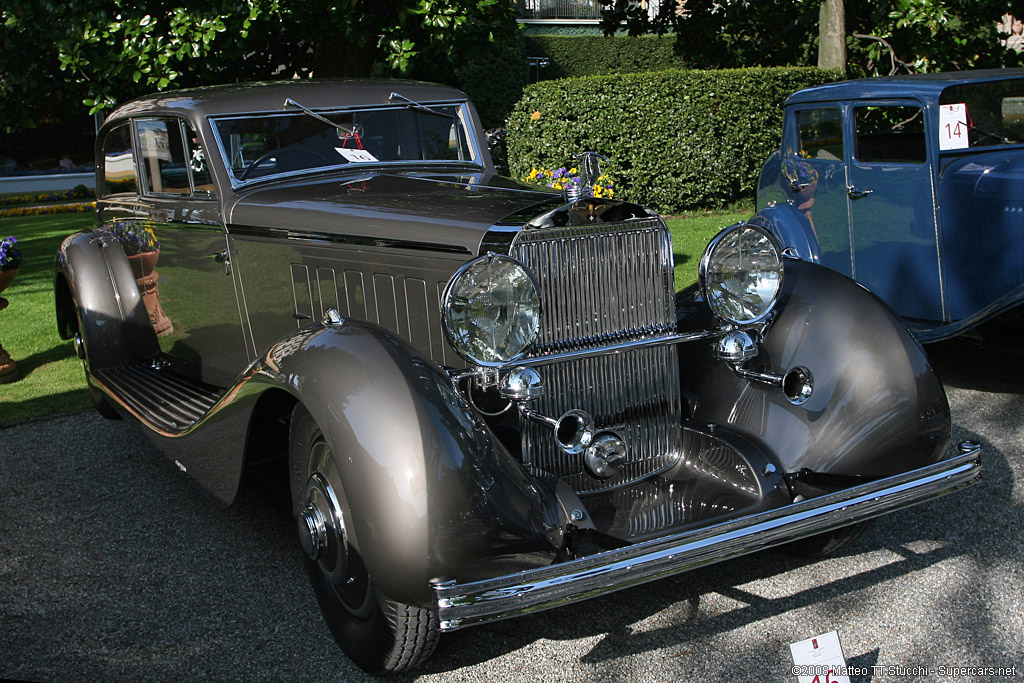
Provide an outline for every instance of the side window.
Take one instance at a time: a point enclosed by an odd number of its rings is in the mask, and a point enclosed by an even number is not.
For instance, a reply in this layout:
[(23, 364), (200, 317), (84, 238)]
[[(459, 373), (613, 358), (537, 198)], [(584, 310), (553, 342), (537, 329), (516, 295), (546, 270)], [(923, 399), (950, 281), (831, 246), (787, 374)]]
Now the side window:
[(141, 119), (136, 121), (139, 144), (140, 162), (144, 171), (145, 189), (148, 194), (190, 195), (191, 191), (184, 145), (179, 122), (174, 119)]
[(120, 193), (138, 193), (137, 171), (132, 152), (130, 121), (117, 126), (109, 131), (103, 142), (102, 148), (104, 171), (103, 196)]
[(189, 124), (183, 124), (187, 139), (186, 143), (189, 162), (189, 167), (191, 172), (195, 196), (202, 198), (215, 198), (215, 190), (205, 152), (198, 140), (198, 136)]
[(855, 112), (855, 156), (859, 161), (867, 163), (924, 163), (926, 159), (926, 146), (923, 111), (918, 107), (895, 105), (856, 107)]
[(799, 151), (801, 157), (841, 161), (844, 157), (842, 131), (842, 117), (841, 110), (836, 107), (819, 109), (799, 110), (797, 114), (798, 137), (800, 146)]

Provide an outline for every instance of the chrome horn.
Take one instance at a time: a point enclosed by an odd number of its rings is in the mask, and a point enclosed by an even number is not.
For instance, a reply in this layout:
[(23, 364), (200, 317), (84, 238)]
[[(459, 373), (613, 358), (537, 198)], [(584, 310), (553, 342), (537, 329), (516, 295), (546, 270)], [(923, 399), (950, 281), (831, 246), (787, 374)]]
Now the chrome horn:
[(596, 429), (593, 417), (584, 411), (576, 409), (569, 410), (557, 419), (546, 416), (519, 404), (519, 411), (522, 416), (539, 423), (548, 425), (552, 427), (557, 445), (562, 451), (573, 455), (581, 453), (592, 443)]

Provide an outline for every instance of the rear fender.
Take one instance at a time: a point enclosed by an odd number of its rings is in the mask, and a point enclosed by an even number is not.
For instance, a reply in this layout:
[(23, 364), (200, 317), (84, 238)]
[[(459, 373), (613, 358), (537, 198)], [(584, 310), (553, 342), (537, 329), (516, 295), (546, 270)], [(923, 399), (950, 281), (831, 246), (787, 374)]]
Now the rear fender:
[(90, 230), (71, 235), (63, 241), (57, 253), (55, 267), (55, 284), (58, 330), (62, 338), (72, 338), (76, 330), (81, 334), (86, 350), (88, 368), (94, 370), (120, 365), (159, 353), (159, 347), (127, 258), (117, 242), (111, 237)]
[[(549, 550), (559, 534), (554, 496), (528, 476), (459, 395), (442, 369), (386, 330), (368, 323), (346, 320), (339, 324), (310, 327), (277, 343), (266, 356), (262, 372), (289, 391), (306, 407), (327, 440), (344, 489), (338, 492), (349, 542), (358, 550), (375, 582), (388, 597), (413, 604), (430, 604), (429, 580), (446, 576), (463, 580), (484, 575), (488, 558), (501, 554), (500, 545), (528, 545)], [(293, 499), (303, 500), (306, 481), (292, 473)]]

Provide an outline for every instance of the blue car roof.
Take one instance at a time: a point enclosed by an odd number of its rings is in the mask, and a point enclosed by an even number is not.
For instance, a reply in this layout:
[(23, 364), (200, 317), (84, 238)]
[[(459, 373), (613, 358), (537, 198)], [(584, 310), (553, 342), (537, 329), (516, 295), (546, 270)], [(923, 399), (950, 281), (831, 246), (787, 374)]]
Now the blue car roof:
[(850, 100), (869, 98), (918, 97), (926, 101), (937, 100), (942, 90), (951, 85), (974, 82), (1004, 80), (1016, 78), (1024, 78), (1024, 68), (1008, 68), (931, 73), (857, 79), (812, 87), (796, 92), (788, 98), (787, 105), (827, 101)]

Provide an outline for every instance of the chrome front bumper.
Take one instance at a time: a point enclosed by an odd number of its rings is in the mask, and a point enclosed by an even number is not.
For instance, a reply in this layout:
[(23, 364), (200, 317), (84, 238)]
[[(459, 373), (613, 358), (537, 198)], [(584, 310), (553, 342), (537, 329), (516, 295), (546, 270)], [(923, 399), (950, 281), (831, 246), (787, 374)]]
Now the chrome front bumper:
[(561, 606), (761, 550), (796, 539), (856, 523), (935, 498), (977, 482), (981, 467), (978, 444), (963, 444), (960, 455), (928, 466), (777, 509), (711, 526), (516, 574), (462, 584), (452, 581), (433, 581), (434, 601), (442, 630), (453, 630)]

